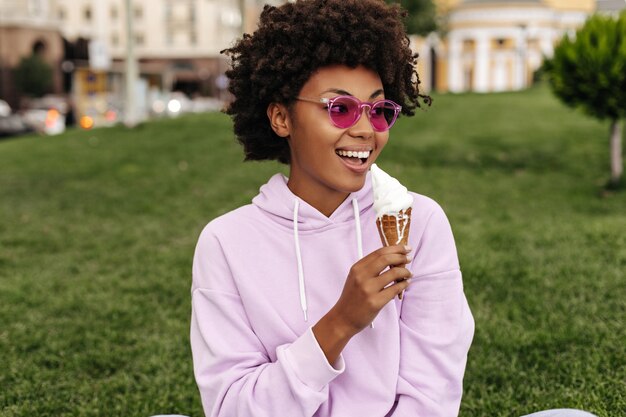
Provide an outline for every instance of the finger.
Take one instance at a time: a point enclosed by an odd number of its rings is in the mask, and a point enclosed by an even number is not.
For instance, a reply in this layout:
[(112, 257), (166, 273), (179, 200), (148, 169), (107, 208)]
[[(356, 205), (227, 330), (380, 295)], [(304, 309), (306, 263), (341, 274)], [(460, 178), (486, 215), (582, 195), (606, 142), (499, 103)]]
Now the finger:
[(372, 259), (363, 266), (366, 271), (373, 275), (379, 275), (384, 269), (388, 267), (392, 267), (398, 265), (404, 265), (410, 263), (413, 259), (404, 252), (401, 253), (393, 252), (391, 253), (383, 254), (379, 256)]
[(379, 291), (391, 284), (401, 282), (406, 280), (412, 278), (413, 275), (411, 271), (404, 267), (394, 267), (379, 276), (376, 280), (371, 280), (377, 284), (376, 285)]
[(380, 299), (383, 304), (386, 304), (408, 288), (412, 281), (412, 278), (409, 278), (393, 284), (382, 290), (379, 294)]
[(408, 246), (402, 245), (393, 245), (391, 246), (384, 246), (372, 252), (361, 259), (361, 263), (362, 262), (366, 264), (374, 260), (379, 257), (384, 255), (397, 253), (398, 254), (407, 254), (413, 249)]

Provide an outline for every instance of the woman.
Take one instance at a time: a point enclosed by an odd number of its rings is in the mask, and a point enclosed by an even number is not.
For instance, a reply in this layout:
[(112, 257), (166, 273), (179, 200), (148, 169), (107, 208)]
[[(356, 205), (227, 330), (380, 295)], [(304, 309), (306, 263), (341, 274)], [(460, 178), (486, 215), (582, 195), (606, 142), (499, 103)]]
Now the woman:
[(249, 204), (211, 221), (199, 237), (193, 268), (191, 342), (196, 378), (206, 416), (455, 416), (459, 412), (466, 361), (475, 326), (464, 293), (454, 240), (444, 212), (432, 199), (414, 193), (409, 246), (382, 247), (376, 228), (369, 168), (383, 151), (398, 113), (409, 116), (429, 98), (420, 94), (414, 56), (403, 28), (401, 8), (375, 0), (303, 0), (277, 7), (265, 6), (257, 31), (225, 51), (231, 58), (229, 90), (235, 98), (226, 112), (234, 119), (234, 130), (248, 160), (276, 160), (289, 165), (289, 178), (276, 173)]
[[(410, 247), (398, 246), (382, 248), (376, 228), (368, 169), (386, 146), (394, 113), (385, 127), (371, 122), (374, 112), (401, 107), (404, 115), (412, 115), (420, 100), (415, 63), (403, 26), (401, 9), (375, 0), (312, 0), (264, 8), (258, 30), (225, 52), (232, 57), (232, 69), (227, 73), (234, 100), (228, 110), (247, 160), (275, 159), (290, 165), (289, 179), (277, 173), (250, 204), (212, 221), (200, 235), (194, 261), (192, 298), (193, 304), (191, 338), (196, 376), (206, 415), (302, 416), (406, 415), (449, 416), (458, 414), (466, 358), (473, 332), (473, 320), (464, 296), (455, 247), (449, 225), (440, 207), (428, 198), (414, 194)], [(328, 110), (329, 106), (354, 114), (348, 122)], [(402, 302), (395, 296), (406, 289)], [(361, 152), (351, 158), (347, 152)]]

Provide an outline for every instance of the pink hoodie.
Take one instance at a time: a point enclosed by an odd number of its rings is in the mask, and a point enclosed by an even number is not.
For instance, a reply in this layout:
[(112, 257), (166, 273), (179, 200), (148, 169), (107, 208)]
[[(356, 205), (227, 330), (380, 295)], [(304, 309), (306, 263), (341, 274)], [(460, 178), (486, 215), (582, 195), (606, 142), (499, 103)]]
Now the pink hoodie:
[(367, 328), (352, 338), (335, 364), (329, 365), (310, 328), (337, 302), (350, 268), (360, 257), (382, 247), (376, 228), (370, 177), (361, 190), (350, 195), (329, 218), (293, 194), (286, 185), (287, 178), (277, 173), (264, 185), (252, 203), (219, 217), (208, 224), (199, 237), (193, 264), (191, 338), (195, 374), (206, 416), (290, 416), (371, 416), (452, 417), (458, 414), (467, 355), (474, 331), (474, 322), (465, 297), (454, 241), (447, 218), (437, 203), (426, 197), (414, 193), (410, 239), (414, 259), (408, 267), (415, 276), (402, 301), (395, 299), (381, 310), (372, 328)]

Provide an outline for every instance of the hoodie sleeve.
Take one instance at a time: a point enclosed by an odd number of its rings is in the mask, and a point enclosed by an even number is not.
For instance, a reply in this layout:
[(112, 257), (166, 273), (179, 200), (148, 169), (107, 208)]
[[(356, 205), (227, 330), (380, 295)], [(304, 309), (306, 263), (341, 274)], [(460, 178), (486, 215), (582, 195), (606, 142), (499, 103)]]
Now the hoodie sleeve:
[(473, 337), (474, 322), (463, 291), (462, 277), (459, 267), (456, 248), (449, 223), (442, 209), (437, 204), (428, 221), (416, 250), (411, 268), (414, 275), (413, 283), (405, 293), (400, 315), (400, 365), (397, 389), (397, 405), (392, 415), (396, 417), (449, 417), (458, 415), (463, 388), (462, 384), (469, 348)]
[(192, 293), (192, 312), (190, 336), (195, 375), (206, 417), (269, 416), (312, 416), (328, 398), (329, 392), (328, 384), (344, 370), (343, 358), (339, 359), (334, 367), (328, 363), (310, 328), (298, 338), (290, 343), (279, 346), (276, 351), (276, 361), (272, 362), (263, 345), (252, 329), (238, 293), (227, 261), (218, 239), (207, 227), (201, 235), (194, 255)]

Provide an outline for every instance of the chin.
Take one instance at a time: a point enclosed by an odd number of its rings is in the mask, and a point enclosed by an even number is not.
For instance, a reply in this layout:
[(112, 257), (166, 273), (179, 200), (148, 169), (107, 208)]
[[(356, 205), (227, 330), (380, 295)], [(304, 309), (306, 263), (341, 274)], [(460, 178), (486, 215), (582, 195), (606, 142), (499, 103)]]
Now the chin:
[(349, 180), (343, 181), (339, 188), (346, 192), (353, 193), (358, 191), (362, 189), (365, 183), (366, 178), (366, 174), (364, 174), (360, 177), (356, 177)]

